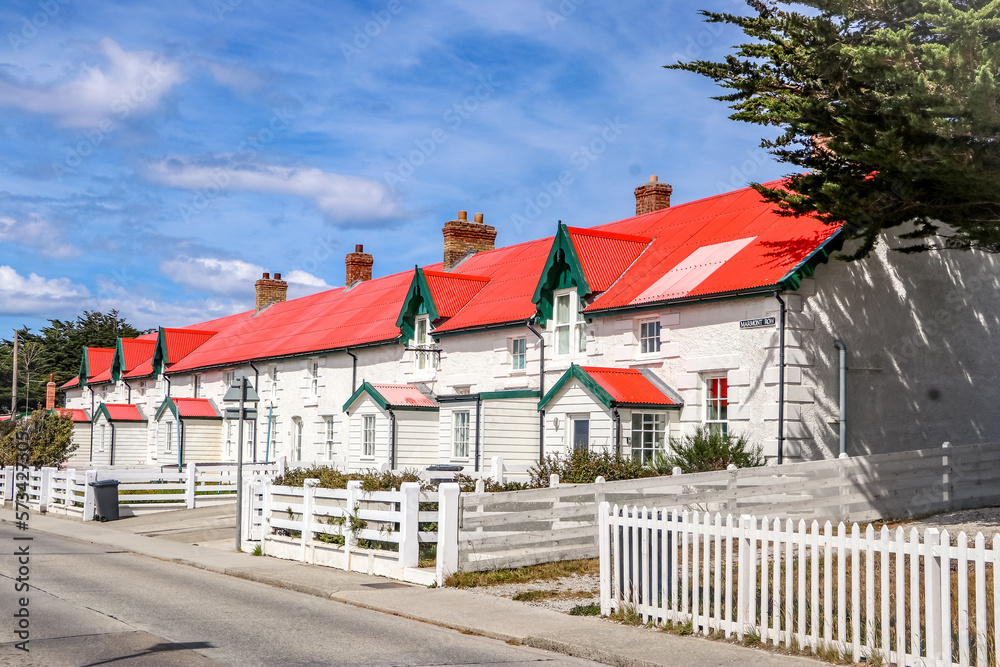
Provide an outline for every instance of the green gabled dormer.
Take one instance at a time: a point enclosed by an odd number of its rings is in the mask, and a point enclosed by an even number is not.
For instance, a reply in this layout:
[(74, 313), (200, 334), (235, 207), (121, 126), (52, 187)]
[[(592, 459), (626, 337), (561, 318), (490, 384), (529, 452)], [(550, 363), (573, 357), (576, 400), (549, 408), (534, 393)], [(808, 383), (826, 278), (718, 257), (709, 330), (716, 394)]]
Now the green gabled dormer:
[(543, 327), (552, 319), (555, 299), (554, 295), (557, 290), (574, 289), (581, 302), (591, 291), (582, 264), (573, 243), (568, 227), (560, 221), (546, 262), (544, 266), (532, 300), (536, 307), (536, 320)]

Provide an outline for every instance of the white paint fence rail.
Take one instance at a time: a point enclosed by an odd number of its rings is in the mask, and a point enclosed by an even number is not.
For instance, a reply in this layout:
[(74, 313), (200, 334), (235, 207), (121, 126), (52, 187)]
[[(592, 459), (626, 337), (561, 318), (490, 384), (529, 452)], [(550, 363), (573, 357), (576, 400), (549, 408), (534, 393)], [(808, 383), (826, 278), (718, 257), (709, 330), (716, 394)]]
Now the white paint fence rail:
[(821, 651), (832, 649), (853, 660), (880, 661), (884, 664), (995, 665), (1000, 651), (1000, 586), (994, 585), (1000, 555), (1000, 534), (989, 544), (980, 532), (971, 543), (965, 533), (959, 533), (954, 545), (947, 531), (884, 528), (877, 533), (870, 525), (862, 532), (857, 523), (852, 525), (773, 519), (683, 511), (611, 506), (605, 501), (600, 508), (601, 607), (604, 614), (632, 608), (644, 622), (690, 624), (695, 633), (759, 637), (760, 642)]

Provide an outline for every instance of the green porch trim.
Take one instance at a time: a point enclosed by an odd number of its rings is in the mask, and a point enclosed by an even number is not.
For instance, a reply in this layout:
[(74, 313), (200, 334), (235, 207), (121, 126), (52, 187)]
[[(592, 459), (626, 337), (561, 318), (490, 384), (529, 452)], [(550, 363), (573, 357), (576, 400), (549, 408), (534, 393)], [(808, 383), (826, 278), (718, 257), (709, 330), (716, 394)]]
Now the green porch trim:
[(175, 421), (180, 421), (176, 405), (171, 398), (172, 397), (167, 396), (159, 408), (158, 408), (154, 418), (155, 421), (159, 421), (163, 413), (166, 409), (170, 410), (174, 417)]
[(162, 326), (158, 330), (158, 334), (152, 362), (154, 375), (158, 375), (162, 373), (166, 365), (170, 363), (168, 355), (165, 332)]
[(591, 291), (567, 227), (560, 221), (549, 255), (541, 273), (532, 301), (536, 305), (537, 319), (540, 326), (544, 327), (553, 316), (554, 300), (553, 292), (557, 290), (575, 288), (578, 296), (582, 301)]
[(415, 318), (420, 315), (427, 315), (431, 324), (440, 318), (439, 314), (433, 301), (431, 292), (424, 271), (416, 266), (414, 275), (405, 298), (399, 315), (397, 319), (396, 326), (400, 328), (404, 343), (413, 340), (415, 329)]
[[(112, 419), (109, 412), (106, 408), (106, 406), (103, 402), (96, 410), (90, 421), (95, 424), (100, 414), (103, 414), (107, 422), (132, 423), (148, 423), (148, 419), (136, 420), (116, 420)], [(140, 410), (140, 415), (142, 415), (142, 411)], [(176, 419), (176, 412), (175, 417)]]
[(482, 400), (497, 400), (523, 398), (539, 398), (541, 394), (539, 390), (501, 390), (503, 391), (481, 392), (479, 395)]
[(538, 409), (540, 412), (570, 380), (574, 378), (581, 382), (588, 391), (603, 405), (609, 409), (613, 406), (614, 402), (612, 397), (588, 374), (579, 366), (573, 363), (539, 402)]
[(803, 279), (813, 276), (817, 267), (827, 262), (832, 254), (842, 249), (845, 241), (842, 229), (837, 231), (826, 240), (798, 266), (794, 269), (780, 281), (780, 285), (786, 290), (793, 291), (798, 290)]
[(436, 406), (431, 407), (423, 406), (403, 406), (391, 405), (369, 382), (365, 381), (358, 388), (344, 404), (342, 410), (346, 413), (350, 406), (358, 400), (363, 394), (367, 393), (381, 410), (386, 410), (391, 409), (397, 411), (437, 411), (440, 409)]

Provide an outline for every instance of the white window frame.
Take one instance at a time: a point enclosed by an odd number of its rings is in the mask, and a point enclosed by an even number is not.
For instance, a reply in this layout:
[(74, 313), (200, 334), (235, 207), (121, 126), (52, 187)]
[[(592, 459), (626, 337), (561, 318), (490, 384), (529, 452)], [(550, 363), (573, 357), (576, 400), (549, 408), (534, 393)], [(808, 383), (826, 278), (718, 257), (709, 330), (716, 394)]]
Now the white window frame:
[(201, 398), (202, 382), (202, 374), (193, 374), (193, 398)]
[(234, 370), (224, 371), (224, 380), (225, 388), (227, 389), (234, 383), (236, 371)]
[(309, 366), (310, 384), (310, 394), (314, 397), (318, 396), (319, 390), (319, 361), (311, 361)]
[[(642, 463), (653, 460), (657, 452), (666, 452), (668, 442), (669, 422), (668, 414), (661, 412), (648, 412), (634, 411), (632, 417), (630, 445), (633, 459), (637, 459)], [(662, 428), (657, 422), (662, 420)]]
[(173, 422), (168, 421), (164, 423), (165, 429), (165, 447), (164, 449), (165, 453), (172, 453), (172, 430)]
[(225, 420), (226, 425), (225, 452), (225, 456), (228, 460), (233, 458), (233, 450), (232, 446), (234, 422), (229, 419)]
[[(581, 309), (581, 305), (575, 289), (554, 291), (553, 300), (552, 328), (553, 334), (553, 345), (556, 357), (570, 357), (585, 354), (587, 345), (587, 325)], [(560, 320), (560, 301), (566, 299), (566, 319)], [(564, 331), (567, 338), (567, 348), (564, 353), (560, 348), (560, 336)]]
[[(712, 432), (720, 431), (724, 435), (728, 434), (728, 408), (730, 401), (727, 374), (712, 374), (704, 376), (704, 394), (705, 398), (704, 403), (703, 423), (706, 429)], [(717, 398), (712, 398), (713, 387), (725, 386), (725, 395)]]
[(253, 444), (256, 425), (256, 420), (246, 420), (244, 426), (244, 432), (245, 440), (243, 444), (244, 448), (244, 461), (252, 460), (253, 450)]
[(105, 450), (105, 443), (107, 424), (100, 424), (100, 434), (98, 451), (103, 453)]
[(452, 423), (452, 458), (457, 459), (464, 460), (469, 458), (471, 435), (471, 410), (457, 410), (453, 412)]
[(327, 461), (332, 461), (336, 452), (336, 437), (335, 417), (331, 416), (324, 417), (325, 429), (325, 456)]
[(361, 428), (361, 457), (364, 459), (374, 459), (376, 446), (376, 419), (374, 414), (362, 415)]
[(270, 385), (269, 389), (270, 391), (270, 397), (272, 401), (276, 399), (277, 389), (277, 380), (278, 374), (277, 365), (271, 365), (269, 369), (269, 373)]
[(511, 338), (511, 370), (516, 371), (524, 371), (526, 368), (527, 337)]
[(584, 447), (588, 452), (590, 449), (591, 435), (592, 431), (591, 416), (588, 412), (580, 414), (573, 414), (567, 415), (568, 449), (571, 454), (577, 450), (576, 442), (576, 435), (577, 423), (582, 422), (587, 422), (587, 438)]
[(302, 419), (298, 417), (292, 417), (292, 452), (295, 461), (302, 461), (302, 455), (303, 435), (304, 427)]
[(414, 321), (414, 329), (413, 346), (418, 349), (415, 352), (415, 365), (416, 369), (422, 371), (432, 369), (432, 364), (431, 359), (432, 353), (424, 351), (431, 348), (430, 321), (428, 315), (418, 315)]
[(277, 458), (277, 452), (278, 420), (277, 416), (272, 415), (270, 418), (270, 426), (269, 435), (270, 439), (269, 448), (269, 456), (275, 457), (275, 461)]
[(661, 333), (662, 327), (659, 319), (646, 319), (639, 322), (638, 338), (640, 355), (645, 356), (659, 354), (661, 350)]

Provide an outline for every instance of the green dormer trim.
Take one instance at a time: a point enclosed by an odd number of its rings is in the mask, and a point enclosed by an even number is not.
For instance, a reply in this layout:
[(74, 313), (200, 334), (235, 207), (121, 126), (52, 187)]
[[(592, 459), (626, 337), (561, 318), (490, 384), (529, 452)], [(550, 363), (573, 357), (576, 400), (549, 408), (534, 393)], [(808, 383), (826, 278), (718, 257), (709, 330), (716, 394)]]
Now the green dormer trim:
[(361, 385), (343, 405), (343, 411), (348, 413), (348, 409), (366, 393), (378, 407), (383, 411), (391, 409), (398, 411), (438, 411), (439, 407), (424, 406), (390, 405), (383, 395), (374, 388), (369, 382), (365, 381)]
[(168, 356), (165, 332), (163, 327), (159, 327), (156, 345), (152, 361), (154, 376), (160, 375), (165, 367), (170, 361)]
[(560, 221), (548, 258), (544, 266), (532, 300), (536, 307), (536, 319), (543, 328), (553, 316), (554, 302), (554, 292), (563, 289), (576, 289), (578, 297), (583, 300), (591, 291), (567, 227)]
[(579, 365), (572, 364), (538, 403), (538, 411), (542, 410), (559, 392), (571, 379), (577, 379), (594, 397), (605, 408), (610, 409), (614, 402), (612, 396), (605, 390), (588, 374)]
[(415, 320), (417, 316), (427, 315), (431, 324), (440, 318), (433, 301), (430, 288), (423, 270), (417, 266), (395, 326), (400, 328), (403, 339), (404, 345), (413, 340), (415, 332)]
[(87, 386), (87, 378), (89, 377), (88, 346), (83, 346), (82, 357), (78, 376), (79, 382), (79, 386), (83, 387)]
[(845, 240), (843, 231), (839, 230), (832, 235), (818, 248), (780, 282), (781, 287), (792, 292), (800, 288), (802, 280), (813, 276), (816, 269), (820, 264), (825, 264), (833, 253), (840, 251), (843, 247)]
[(122, 339), (118, 338), (116, 342), (115, 351), (111, 367), (111, 376), (114, 383), (117, 383), (120, 379), (125, 370), (125, 365)]

